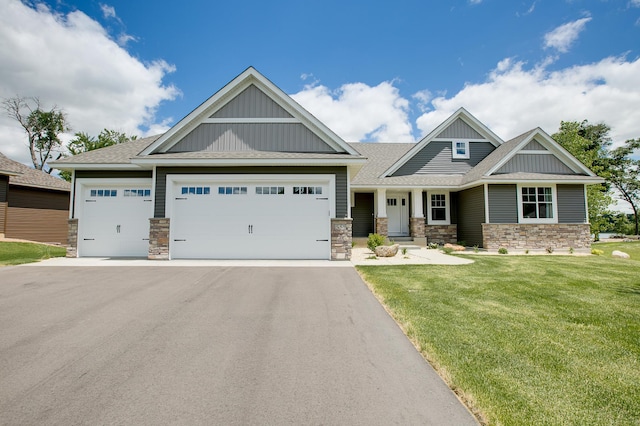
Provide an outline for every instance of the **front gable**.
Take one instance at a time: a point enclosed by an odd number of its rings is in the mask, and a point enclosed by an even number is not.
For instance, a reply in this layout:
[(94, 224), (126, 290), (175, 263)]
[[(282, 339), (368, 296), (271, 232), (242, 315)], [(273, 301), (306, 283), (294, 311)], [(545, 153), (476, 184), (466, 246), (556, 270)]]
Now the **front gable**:
[(462, 107), (419, 142), (402, 157), (383, 173), (382, 177), (402, 176), (428, 174), (465, 174), (481, 161), (502, 143), (501, 139)]
[(485, 176), (494, 176), (517, 173), (524, 173), (546, 175), (573, 175), (595, 177), (594, 173), (581, 163), (572, 155), (563, 148), (541, 129), (537, 128), (530, 132), (506, 155), (487, 172)]
[(165, 153), (220, 152), (246, 152), (251, 151), (293, 153), (348, 154), (356, 156), (360, 155), (338, 136), (253, 68), (249, 68), (179, 122), (155, 142), (141, 152), (139, 157), (147, 157)]

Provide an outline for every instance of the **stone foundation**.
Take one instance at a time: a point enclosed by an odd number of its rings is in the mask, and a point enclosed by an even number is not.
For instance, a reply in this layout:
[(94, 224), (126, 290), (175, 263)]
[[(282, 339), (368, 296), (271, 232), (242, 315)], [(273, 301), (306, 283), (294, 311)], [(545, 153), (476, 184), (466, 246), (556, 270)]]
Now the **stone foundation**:
[(448, 243), (453, 244), (457, 243), (457, 224), (452, 224), (450, 225), (426, 225), (425, 230), (425, 235), (427, 239), (427, 243), (437, 243), (441, 245)]
[(342, 219), (331, 219), (331, 260), (351, 260), (352, 242), (352, 219), (348, 218)]
[(497, 250), (501, 247), (511, 250), (537, 250), (550, 248), (554, 250), (559, 249), (568, 249), (572, 248), (576, 250), (591, 248), (590, 224), (482, 224), (483, 236), (483, 248), (490, 250)]
[(74, 258), (78, 256), (78, 218), (68, 219), (68, 235), (67, 242), (66, 257), (70, 258)]
[(416, 218), (412, 217), (410, 220), (410, 235), (415, 238), (421, 238), (425, 237), (425, 218)]
[(377, 234), (387, 236), (388, 234), (388, 218), (386, 217), (378, 217), (377, 216), (375, 225), (376, 231), (375, 231)]
[(149, 246), (148, 259), (153, 260), (169, 260), (169, 240), (170, 218), (150, 218)]

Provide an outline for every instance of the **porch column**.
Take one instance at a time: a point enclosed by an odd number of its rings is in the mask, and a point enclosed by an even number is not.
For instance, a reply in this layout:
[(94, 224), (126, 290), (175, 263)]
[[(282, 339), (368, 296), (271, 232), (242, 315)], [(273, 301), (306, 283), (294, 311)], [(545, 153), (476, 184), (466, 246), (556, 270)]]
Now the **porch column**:
[(376, 226), (376, 233), (383, 235), (388, 235), (388, 222), (386, 208), (386, 188), (378, 188), (376, 193), (377, 203)]
[(414, 242), (420, 245), (426, 245), (425, 230), (425, 222), (422, 199), (422, 189), (412, 189), (412, 209), (410, 221), (410, 233), (414, 240)]

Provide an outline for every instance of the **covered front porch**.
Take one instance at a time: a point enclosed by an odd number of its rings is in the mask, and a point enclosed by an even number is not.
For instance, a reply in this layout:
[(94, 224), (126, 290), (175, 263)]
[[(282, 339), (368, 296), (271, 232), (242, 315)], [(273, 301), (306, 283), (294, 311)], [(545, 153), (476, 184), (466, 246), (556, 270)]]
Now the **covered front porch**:
[(416, 245), (425, 246), (431, 243), (443, 244), (448, 243), (454, 243), (458, 242), (456, 198), (458, 193), (443, 189), (431, 188), (373, 188), (351, 190), (351, 212), (353, 220), (353, 237), (355, 242), (360, 238), (365, 238), (371, 233), (376, 233), (397, 241), (410, 241)]

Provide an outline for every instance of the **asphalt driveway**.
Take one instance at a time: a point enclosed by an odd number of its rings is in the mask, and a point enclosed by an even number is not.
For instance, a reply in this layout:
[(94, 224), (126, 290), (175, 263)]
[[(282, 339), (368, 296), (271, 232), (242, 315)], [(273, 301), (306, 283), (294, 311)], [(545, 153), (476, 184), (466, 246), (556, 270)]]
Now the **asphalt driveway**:
[(353, 268), (131, 267), (21, 267), (0, 268), (0, 424), (333, 424), (421, 424), (454, 425), (477, 424), (471, 416), (409, 342), (365, 286)]

